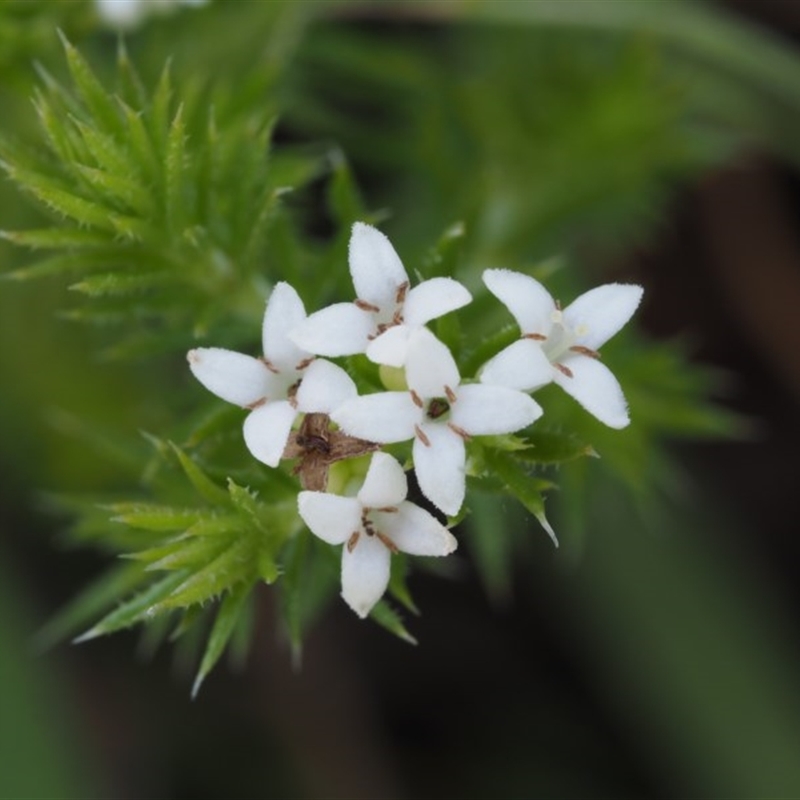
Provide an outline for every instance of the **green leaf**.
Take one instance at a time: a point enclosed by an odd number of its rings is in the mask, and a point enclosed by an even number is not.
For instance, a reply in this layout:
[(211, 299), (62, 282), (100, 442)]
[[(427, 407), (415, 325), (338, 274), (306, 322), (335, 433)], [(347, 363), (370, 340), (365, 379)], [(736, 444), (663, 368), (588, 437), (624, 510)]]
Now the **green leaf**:
[(179, 572), (169, 574), (129, 600), (124, 602), (115, 610), (106, 616), (88, 631), (75, 639), (74, 643), (79, 643), (129, 627), (163, 610), (159, 604), (187, 579), (188, 571), (184, 570)]
[(486, 448), (483, 455), (486, 466), (525, 507), (539, 522), (551, 538), (554, 544), (558, 546), (557, 538), (545, 515), (544, 500), (542, 492), (552, 486), (551, 482), (531, 476), (514, 456), (502, 451)]
[(592, 447), (573, 434), (559, 431), (542, 429), (535, 425), (533, 429), (523, 440), (527, 447), (516, 452), (516, 456), (520, 459), (543, 464), (557, 464), (567, 462), (581, 457), (590, 456), (597, 457), (597, 454)]
[(70, 218), (80, 224), (113, 232), (117, 230), (111, 217), (110, 208), (76, 195), (70, 190), (57, 183), (51, 178), (29, 171), (10, 167), (8, 171), (11, 178), (23, 189), (31, 193), (49, 208), (62, 216)]
[(128, 178), (119, 176), (100, 169), (78, 164), (75, 168), (83, 179), (85, 184), (103, 198), (117, 201), (127, 210), (133, 211), (142, 216), (148, 216), (153, 210), (152, 197), (139, 183)]
[(403, 554), (397, 554), (391, 558), (391, 565), (390, 580), (388, 588), (389, 593), (408, 610), (419, 616), (419, 609), (413, 600), (407, 585), (408, 566), (407, 559)]
[[(0, 237), (20, 246), (24, 246), (34, 249), (63, 249), (105, 246), (109, 243), (109, 236), (93, 231), (75, 228), (46, 228), (17, 231), (0, 231)], [(8, 274), (15, 274), (25, 272), (26, 267)]]
[(334, 218), (343, 228), (348, 229), (354, 222), (365, 219), (366, 215), (365, 206), (352, 174), (351, 170), (344, 156), (339, 150), (332, 155), (333, 167), (333, 172), (328, 189), (328, 203)]
[(504, 497), (483, 492), (472, 491), (469, 502), (471, 513), (467, 526), (467, 544), (474, 555), (473, 562), (478, 573), (491, 600), (497, 604), (504, 604), (509, 599), (511, 584), (510, 580), (514, 563), (513, 537), (505, 530), (498, 530), (498, 520), (504, 519), (503, 504), (507, 501)]
[(159, 287), (176, 280), (175, 276), (168, 272), (147, 272), (136, 274), (115, 272), (88, 276), (77, 283), (70, 285), (70, 289), (92, 297), (111, 296), (123, 296), (146, 291)]
[(192, 605), (196, 603), (204, 603), (221, 594), (227, 589), (242, 580), (253, 580), (255, 552), (252, 537), (243, 537), (237, 539), (219, 555), (204, 567), (185, 577), (185, 570), (175, 574), (184, 575), (185, 579), (167, 596), (154, 605), (155, 611)]
[(165, 195), (165, 206), (167, 230), (174, 235), (182, 229), (184, 217), (183, 176), (185, 164), (185, 143), (186, 133), (184, 119), (184, 108), (182, 104), (178, 108), (168, 132), (164, 165)]
[(227, 507), (231, 505), (232, 497), (230, 493), (219, 486), (201, 469), (194, 459), (190, 457), (176, 444), (169, 442), (170, 447), (177, 457), (183, 470), (198, 493), (208, 502), (213, 505), (219, 505)]
[(457, 274), (458, 262), (466, 233), (465, 224), (461, 221), (457, 221), (447, 228), (434, 247), (430, 249), (424, 258), (422, 271), (425, 278), (438, 277), (451, 277)]
[(123, 131), (115, 103), (95, 76), (88, 64), (74, 46), (70, 44), (64, 35), (60, 33), (71, 75), (80, 94), (87, 107), (95, 118), (100, 121), (107, 130), (116, 135), (122, 135)]
[(171, 552), (166, 552), (162, 557), (148, 565), (148, 571), (166, 570), (173, 571), (177, 569), (189, 568), (197, 570), (205, 565), (213, 563), (230, 547), (231, 540), (218, 537), (179, 537), (179, 540), (175, 540), (170, 548)]
[(192, 688), (192, 699), (196, 696), (205, 678), (216, 664), (225, 649), (233, 634), (245, 608), (254, 585), (246, 583), (242, 583), (233, 587), (229, 593), (221, 601), (217, 615), (207, 643), (205, 651)]
[(399, 615), (383, 598), (373, 608), (369, 615), (371, 619), (397, 637), (410, 644), (416, 645), (418, 642), (406, 629)]
[(321, 611), (337, 593), (340, 580), (340, 556), (338, 551), (314, 537), (307, 529), (303, 529), (289, 541), (282, 554), (283, 576), (280, 585), (280, 607), (291, 645), (295, 664), (299, 664), (303, 637), (311, 625), (318, 617)]
[(115, 141), (112, 137), (100, 131), (94, 126), (74, 119), (74, 124), (80, 132), (81, 136), (97, 166), (116, 176), (131, 178), (137, 176), (139, 171), (136, 161), (132, 159), (126, 149)]
[(145, 578), (144, 565), (126, 563), (112, 568), (87, 586), (61, 610), (41, 628), (34, 638), (35, 647), (39, 650), (47, 650), (97, 617), (117, 601), (140, 585)]
[(235, 508), (239, 510), (246, 519), (261, 533), (268, 533), (268, 529), (264, 517), (264, 508), (257, 500), (255, 494), (248, 489), (237, 485), (233, 480), (229, 478), (228, 483), (229, 496)]
[(117, 50), (117, 77), (119, 89), (119, 95), (123, 102), (138, 108), (144, 108), (147, 102), (147, 93), (139, 75), (128, 55), (124, 39), (120, 37)]
[(178, 508), (145, 503), (117, 503), (104, 507), (115, 514), (111, 521), (124, 523), (132, 527), (145, 530), (160, 531), (182, 531), (200, 521), (210, 513), (205, 510)]
[(168, 132), (170, 128), (170, 108), (172, 95), (171, 80), (171, 65), (168, 60), (163, 69), (152, 102), (150, 118), (150, 131), (158, 151), (166, 155)]

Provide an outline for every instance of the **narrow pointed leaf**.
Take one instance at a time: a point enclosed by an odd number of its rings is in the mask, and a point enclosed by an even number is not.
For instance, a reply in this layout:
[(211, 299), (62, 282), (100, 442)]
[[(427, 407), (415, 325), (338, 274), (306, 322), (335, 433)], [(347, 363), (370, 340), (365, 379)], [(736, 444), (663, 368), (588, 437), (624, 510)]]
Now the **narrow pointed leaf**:
[(138, 274), (132, 274), (117, 272), (90, 276), (77, 283), (70, 285), (70, 289), (92, 297), (111, 296), (122, 296), (145, 291), (176, 281), (176, 276), (167, 272), (153, 272)]
[(219, 505), (227, 507), (231, 505), (231, 494), (219, 486), (200, 468), (198, 464), (177, 445), (171, 442), (170, 446), (177, 457), (182, 468), (187, 477), (198, 492), (206, 501), (213, 505)]
[(498, 478), (504, 483), (506, 487), (527, 510), (537, 519), (556, 545), (558, 546), (557, 538), (545, 515), (543, 491), (551, 487), (551, 482), (531, 476), (515, 457), (507, 453), (487, 448), (485, 455), (486, 463)]
[(97, 247), (107, 245), (109, 241), (109, 237), (96, 231), (73, 228), (45, 228), (16, 231), (0, 231), (0, 237), (20, 246), (24, 246), (34, 249), (51, 249)]
[(244, 610), (252, 589), (252, 583), (242, 583), (233, 587), (221, 602), (206, 647), (201, 663), (192, 688), (192, 698), (196, 696), (203, 681), (216, 664), (229, 642)]
[(160, 611), (157, 605), (186, 580), (188, 572), (184, 570), (176, 573), (171, 573), (164, 578), (152, 584), (146, 589), (123, 603), (88, 631), (73, 641), (77, 643), (85, 641), (129, 627)]
[(408, 631), (405, 627), (398, 613), (384, 600), (380, 600), (373, 608), (370, 612), (369, 617), (381, 626), (397, 637), (410, 644), (416, 645), (418, 642)]
[(118, 135), (122, 133), (120, 119), (114, 102), (92, 71), (88, 64), (75, 47), (61, 34), (62, 43), (64, 47), (69, 69), (76, 87), (90, 112), (111, 133)]
[(35, 647), (39, 650), (47, 650), (85, 626), (98, 617), (122, 597), (127, 595), (142, 583), (145, 576), (144, 566), (139, 564), (126, 563), (114, 567), (95, 580), (85, 588), (41, 628), (34, 638)]
[[(203, 568), (194, 572), (176, 587), (174, 591), (160, 601), (156, 606), (157, 611), (191, 605), (195, 603), (204, 603), (220, 594), (234, 584), (242, 580), (251, 580), (253, 576), (254, 547), (252, 540), (248, 537), (237, 540), (221, 554)], [(184, 570), (176, 574), (185, 574)]]
[(161, 531), (182, 531), (201, 520), (210, 512), (205, 510), (178, 508), (153, 504), (141, 503), (118, 503), (105, 507), (115, 514), (114, 521), (122, 522), (132, 527), (148, 530)]

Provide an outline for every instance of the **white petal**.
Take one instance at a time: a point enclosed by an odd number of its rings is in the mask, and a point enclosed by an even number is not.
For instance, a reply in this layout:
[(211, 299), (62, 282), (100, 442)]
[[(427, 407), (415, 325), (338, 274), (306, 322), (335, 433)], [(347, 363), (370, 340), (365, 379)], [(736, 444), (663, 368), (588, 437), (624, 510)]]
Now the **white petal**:
[(358, 308), (354, 303), (337, 303), (312, 314), (291, 331), (291, 338), (298, 346), (311, 353), (324, 356), (334, 357), (365, 352), (370, 336), (374, 333), (375, 325), (373, 314)]
[(421, 427), (429, 443), (427, 446), (419, 437), (415, 439), (413, 446), (413, 458), (416, 475), (421, 490), (427, 498), (447, 515), (452, 516), (458, 513), (464, 500), (465, 490), (465, 447), (463, 439), (443, 423), (427, 423)]
[(533, 399), (523, 392), (501, 386), (477, 384), (460, 386), (457, 396), (457, 401), (451, 405), (451, 421), (471, 435), (487, 435), (509, 433), (525, 428), (541, 416), (543, 412), (540, 406)]
[(310, 530), (317, 536), (330, 544), (344, 544), (354, 532), (361, 530), (361, 504), (354, 498), (313, 491), (301, 491), (298, 496), (298, 512)]
[(365, 618), (385, 592), (389, 582), (390, 572), (390, 550), (376, 537), (369, 536), (362, 532), (354, 549), (350, 552), (346, 546), (343, 548), (341, 577), (342, 581), (342, 597), (358, 616)]
[(382, 452), (375, 452), (372, 457), (368, 471), (363, 484), (357, 495), (359, 501), (365, 508), (378, 508), (398, 505), (405, 500), (408, 491), (406, 475), (401, 465), (391, 456)]
[(366, 356), (375, 363), (401, 368), (406, 362), (409, 340), (415, 329), (404, 324), (389, 328), (369, 343), (366, 349)]
[(444, 277), (438, 277), (423, 282), (410, 290), (405, 301), (403, 313), (405, 322), (412, 326), (420, 326), (449, 312), (462, 307), (471, 302), (472, 297), (468, 290), (460, 283), (450, 278)]
[(192, 373), (209, 391), (226, 401), (243, 407), (248, 407), (263, 400), (269, 395), (271, 374), (263, 362), (250, 356), (221, 348), (197, 348), (189, 352), (187, 356)]
[(292, 425), (297, 414), (296, 409), (286, 400), (268, 403), (252, 411), (245, 420), (243, 429), (245, 442), (252, 455), (261, 462), (273, 467), (278, 465), (286, 445)]
[(296, 395), (297, 406), (300, 411), (307, 412), (315, 412), (329, 414), (347, 400), (357, 396), (357, 390), (355, 384), (347, 373), (336, 365), (323, 359), (317, 359), (304, 371), (301, 383)]
[(135, 27), (145, 16), (147, 12), (146, 6), (139, 0), (95, 0), (95, 6), (98, 14), (104, 22), (112, 26), (127, 30)]
[(422, 410), (415, 405), (408, 392), (385, 392), (354, 398), (347, 401), (329, 416), (349, 435), (380, 443), (393, 443), (407, 440), (414, 436), (414, 427), (422, 420)]
[(263, 350), (265, 357), (280, 371), (296, 369), (298, 364), (309, 356), (309, 352), (298, 347), (289, 337), (289, 333), (306, 319), (306, 314), (302, 301), (296, 291), (287, 283), (281, 282), (275, 285), (266, 307), (262, 328)]
[(538, 342), (528, 339), (520, 339), (507, 347), (491, 359), (481, 368), (479, 376), (481, 382), (485, 384), (493, 384), (526, 391), (538, 388), (552, 381), (554, 369)]
[(446, 396), (445, 386), (455, 390), (461, 381), (456, 363), (446, 345), (439, 340), (426, 328), (419, 328), (410, 338), (406, 363), (406, 378), (408, 386), (423, 399)]
[(401, 261), (387, 237), (375, 228), (364, 223), (356, 222), (353, 227), (349, 245), (349, 266), (357, 298), (383, 308), (395, 305), (398, 288), (409, 280)]
[(576, 334), (578, 344), (596, 350), (612, 337), (628, 322), (640, 303), (644, 291), (639, 285), (614, 283), (601, 286), (582, 294), (564, 310), (564, 321)]
[(536, 333), (548, 336), (552, 323), (552, 316), (556, 308), (554, 300), (544, 287), (531, 276), (505, 269), (490, 269), (483, 272), (484, 283), (499, 300), (505, 304), (514, 317), (523, 333)]
[(579, 355), (570, 357), (561, 363), (572, 372), (572, 378), (556, 371), (554, 381), (559, 385), (600, 421), (612, 428), (623, 428), (629, 424), (627, 405), (619, 383), (607, 367), (600, 362), (586, 356)]
[(411, 502), (404, 502), (399, 505), (397, 512), (385, 512), (376, 514), (377, 529), (386, 534), (401, 551), (414, 555), (425, 556), (445, 556), (457, 549), (457, 541), (447, 528), (428, 512)]

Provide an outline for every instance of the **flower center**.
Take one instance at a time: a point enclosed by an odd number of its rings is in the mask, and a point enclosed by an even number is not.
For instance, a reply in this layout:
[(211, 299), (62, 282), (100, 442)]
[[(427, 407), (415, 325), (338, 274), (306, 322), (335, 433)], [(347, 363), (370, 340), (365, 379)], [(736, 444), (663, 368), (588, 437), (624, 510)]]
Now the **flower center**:
[(431, 399), (428, 403), (426, 411), (425, 413), (428, 419), (435, 420), (439, 420), (449, 413), (450, 409), (450, 404), (447, 398), (441, 397)]
[(563, 315), (562, 310), (558, 309), (552, 312), (551, 320), (553, 324), (549, 335), (546, 340), (542, 344), (542, 348), (551, 363), (556, 363), (574, 346), (577, 339), (576, 332), (564, 324)]

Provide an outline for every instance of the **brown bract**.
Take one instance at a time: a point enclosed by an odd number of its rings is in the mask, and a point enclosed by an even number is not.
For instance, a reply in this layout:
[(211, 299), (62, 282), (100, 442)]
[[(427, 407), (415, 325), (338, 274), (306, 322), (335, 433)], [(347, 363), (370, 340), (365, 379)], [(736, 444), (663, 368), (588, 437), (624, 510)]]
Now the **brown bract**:
[(303, 488), (312, 491), (326, 491), (330, 465), (338, 461), (356, 457), (379, 450), (379, 444), (347, 435), (338, 430), (331, 430), (329, 416), (321, 413), (307, 413), (299, 429), (291, 433), (283, 454), (284, 459), (300, 459), (293, 471), (299, 478)]

